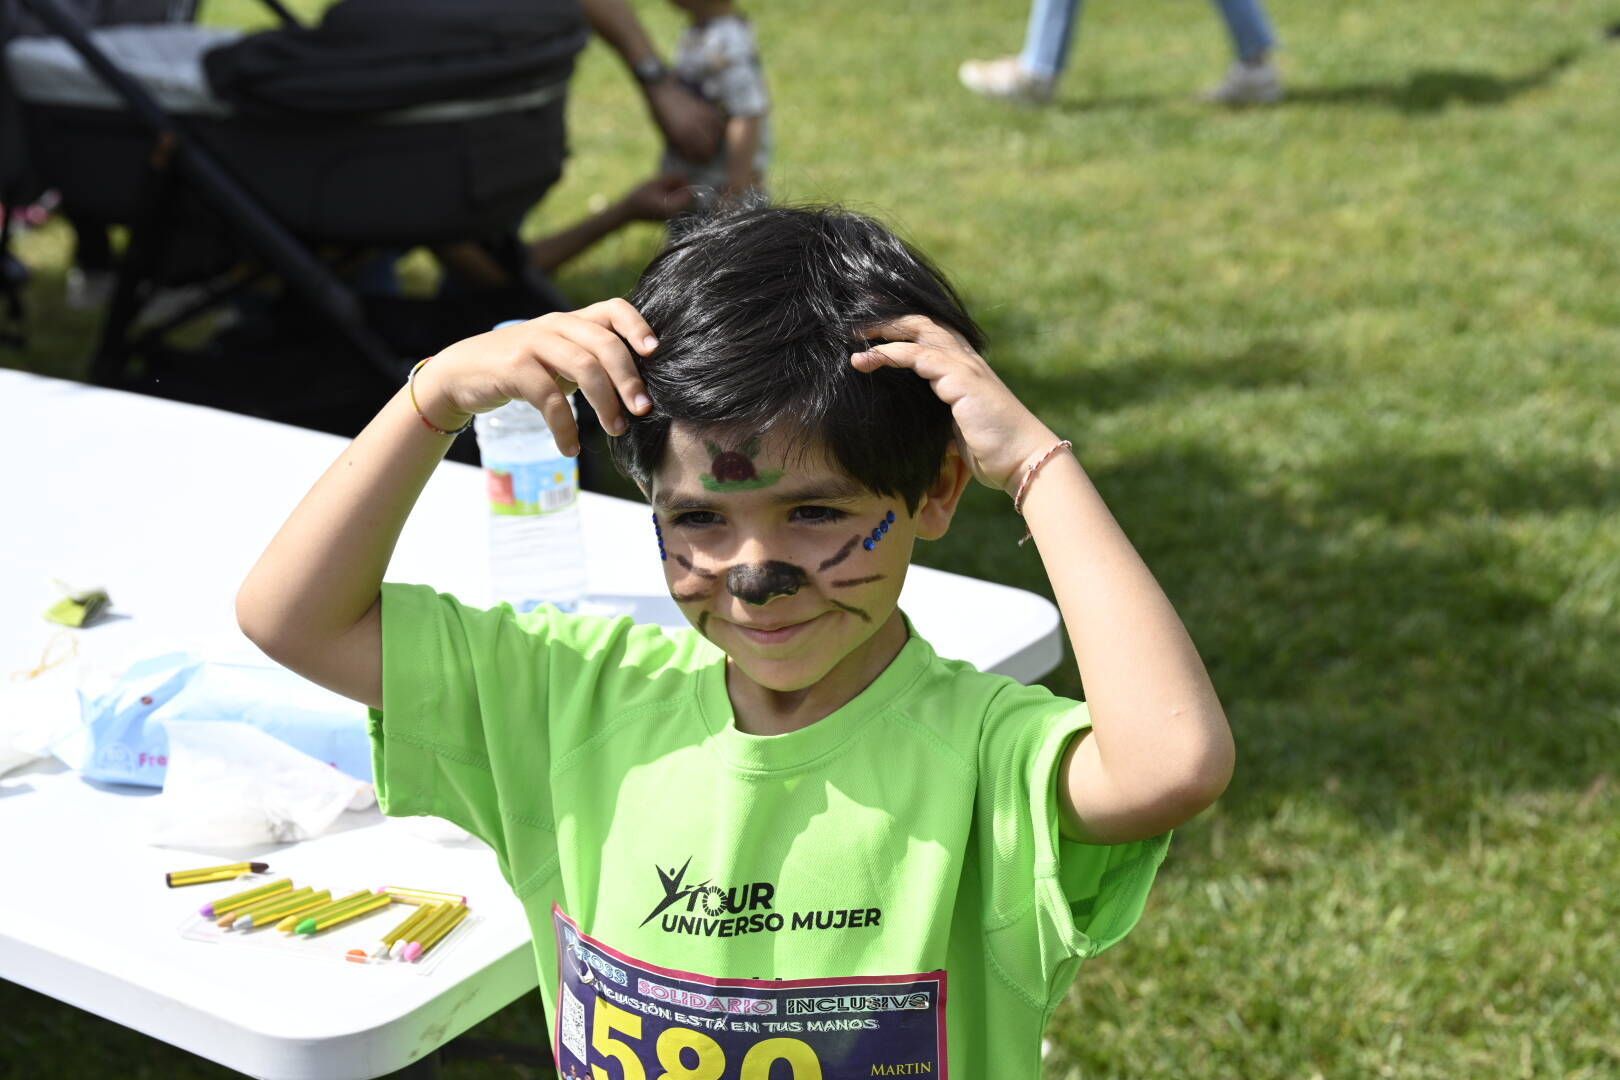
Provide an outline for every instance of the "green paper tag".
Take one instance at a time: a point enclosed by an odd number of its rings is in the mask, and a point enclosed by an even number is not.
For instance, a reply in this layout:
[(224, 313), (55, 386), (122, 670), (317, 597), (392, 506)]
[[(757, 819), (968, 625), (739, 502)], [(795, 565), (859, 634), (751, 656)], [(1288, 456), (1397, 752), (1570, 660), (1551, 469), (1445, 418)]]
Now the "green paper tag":
[(82, 627), (91, 623), (111, 602), (106, 590), (94, 589), (66, 597), (52, 605), (45, 611), (44, 616), (47, 620), (71, 627)]

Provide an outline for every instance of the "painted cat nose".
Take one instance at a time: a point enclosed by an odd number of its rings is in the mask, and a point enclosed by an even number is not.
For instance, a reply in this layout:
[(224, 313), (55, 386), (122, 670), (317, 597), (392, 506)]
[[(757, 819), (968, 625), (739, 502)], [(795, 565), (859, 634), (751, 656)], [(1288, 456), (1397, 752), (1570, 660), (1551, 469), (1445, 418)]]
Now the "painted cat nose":
[(730, 568), (726, 576), (728, 590), (740, 600), (753, 605), (760, 606), (779, 596), (791, 596), (807, 583), (808, 578), (804, 570), (794, 564), (778, 561), (768, 561), (761, 563), (738, 564)]

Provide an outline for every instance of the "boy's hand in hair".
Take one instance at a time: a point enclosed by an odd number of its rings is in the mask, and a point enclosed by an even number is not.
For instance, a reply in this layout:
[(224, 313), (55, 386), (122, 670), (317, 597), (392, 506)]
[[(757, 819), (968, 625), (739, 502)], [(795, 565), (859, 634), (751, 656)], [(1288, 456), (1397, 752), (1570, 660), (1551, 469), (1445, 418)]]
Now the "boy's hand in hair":
[(864, 373), (886, 366), (910, 370), (929, 382), (937, 396), (951, 408), (958, 448), (980, 482), (1011, 494), (1020, 480), (1023, 467), (1057, 443), (1057, 436), (1010, 391), (986, 362), (958, 332), (922, 316), (907, 316), (864, 330), (867, 339), (880, 342), (852, 355), (852, 365)]
[(417, 401), (425, 415), (448, 430), (461, 426), (471, 415), (487, 412), (513, 400), (524, 399), (542, 412), (560, 450), (569, 457), (579, 453), (578, 429), (565, 399), (576, 387), (582, 390), (609, 435), (621, 435), (628, 429), (626, 410), (641, 416), (653, 407), (626, 341), (642, 356), (649, 355), (658, 345), (650, 327), (630, 302), (618, 297), (570, 313), (556, 312), (462, 340), (440, 352), (416, 376)]

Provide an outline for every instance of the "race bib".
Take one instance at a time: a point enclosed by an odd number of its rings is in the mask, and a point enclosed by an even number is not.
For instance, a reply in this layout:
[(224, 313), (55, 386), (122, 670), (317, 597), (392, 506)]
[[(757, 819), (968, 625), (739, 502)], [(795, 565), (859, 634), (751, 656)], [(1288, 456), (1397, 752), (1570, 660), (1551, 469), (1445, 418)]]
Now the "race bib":
[(584, 934), (560, 908), (553, 906), (559, 977), (554, 1055), (562, 1080), (851, 1080), (887, 1076), (948, 1076), (945, 1016), (946, 976), (943, 970), (919, 974), (791, 980), (718, 979), (641, 962)]

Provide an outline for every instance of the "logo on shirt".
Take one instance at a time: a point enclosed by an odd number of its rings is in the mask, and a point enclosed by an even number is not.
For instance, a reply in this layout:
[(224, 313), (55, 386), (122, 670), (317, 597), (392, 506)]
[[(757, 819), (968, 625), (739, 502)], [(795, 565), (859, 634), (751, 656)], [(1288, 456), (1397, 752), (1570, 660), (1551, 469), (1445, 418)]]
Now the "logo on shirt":
[(654, 866), (663, 895), (640, 925), (645, 926), (658, 918), (663, 932), (721, 938), (761, 932), (774, 933), (786, 930), (843, 930), (879, 926), (882, 909), (875, 907), (817, 909), (784, 913), (775, 909), (776, 885), (767, 881), (755, 881), (737, 885), (720, 885), (709, 879), (690, 884), (686, 883), (692, 860), (691, 856), (677, 869)]

